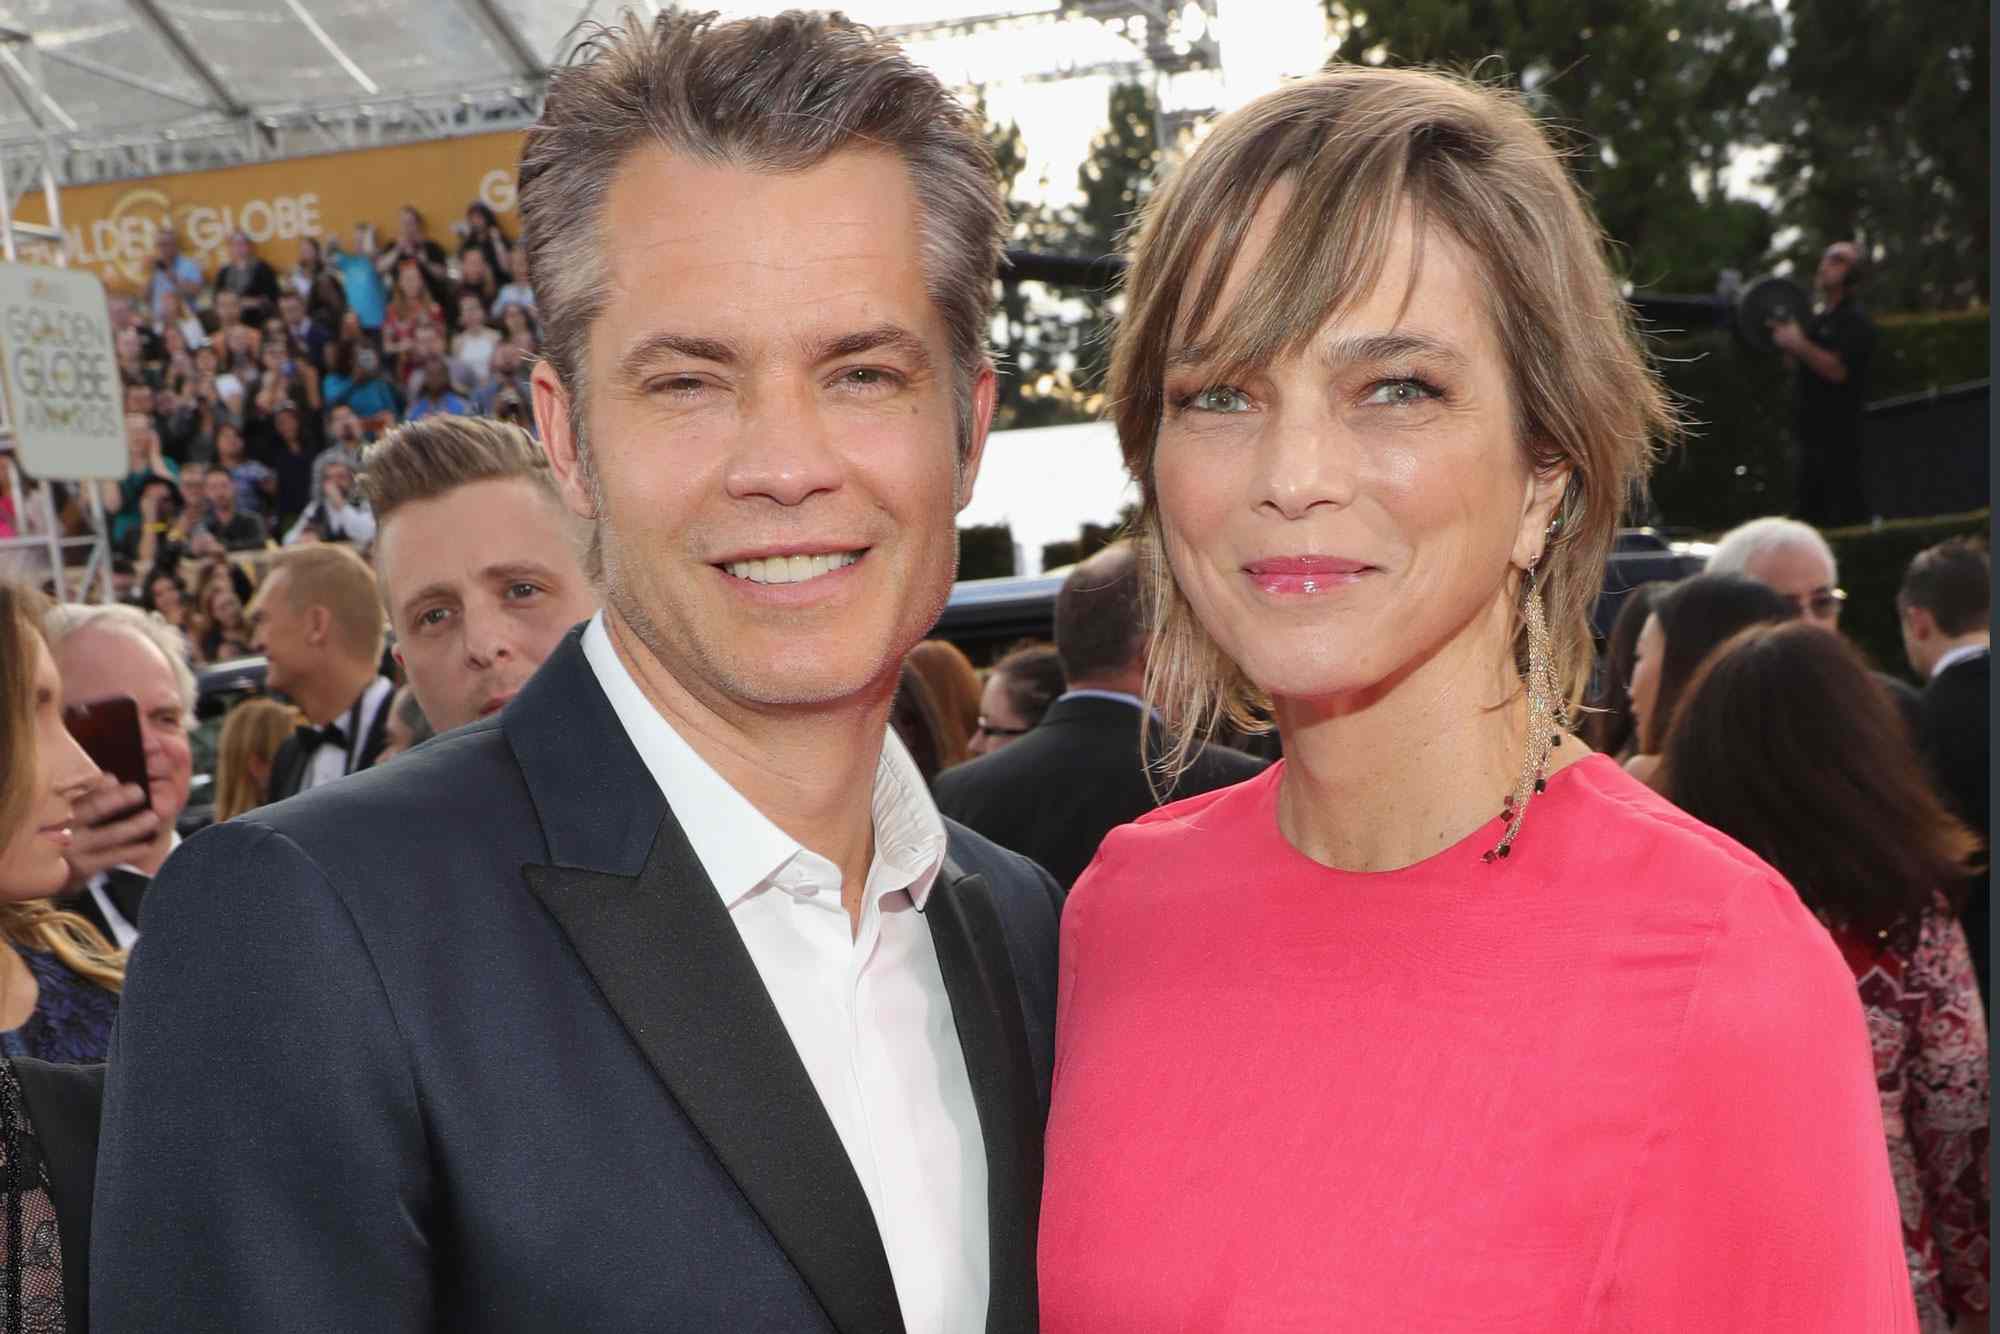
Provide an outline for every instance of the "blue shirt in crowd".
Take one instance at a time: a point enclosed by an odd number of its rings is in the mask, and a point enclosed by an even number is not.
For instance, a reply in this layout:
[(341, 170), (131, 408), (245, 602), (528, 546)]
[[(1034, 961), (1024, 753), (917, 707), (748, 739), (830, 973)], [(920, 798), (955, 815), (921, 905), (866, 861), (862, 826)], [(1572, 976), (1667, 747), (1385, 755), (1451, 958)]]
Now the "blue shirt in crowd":
[(349, 307), (355, 311), (362, 326), (371, 331), (378, 330), (383, 322), (386, 306), (383, 284), (370, 258), (343, 249), (331, 254), (328, 261), (340, 275)]

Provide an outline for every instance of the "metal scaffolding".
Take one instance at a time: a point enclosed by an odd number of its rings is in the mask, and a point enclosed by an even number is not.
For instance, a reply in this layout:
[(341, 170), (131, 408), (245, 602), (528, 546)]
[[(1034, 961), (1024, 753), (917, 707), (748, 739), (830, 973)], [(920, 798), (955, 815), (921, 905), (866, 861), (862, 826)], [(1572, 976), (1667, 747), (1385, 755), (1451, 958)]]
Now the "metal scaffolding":
[[(32, 502), (26, 493), (28, 483), (19, 466), (12, 421), (0, 419), (0, 456), (14, 512), (16, 536), (0, 537), (0, 559), (17, 573), (32, 573), (49, 581), (58, 600), (89, 600), (93, 591), (107, 603), (114, 597), (108, 522), (99, 481), (89, 480), (77, 485), (77, 508), (85, 520), (86, 533), (66, 538), (52, 482), (37, 482)], [(15, 263), (22, 239), (53, 241), (57, 265), (67, 265), (61, 230), (60, 196), (54, 163), (56, 155), (54, 124), (76, 125), (47, 95), (42, 79), (42, 60), (30, 34), (0, 27), (0, 78), (40, 131), (37, 150), (25, 164), (0, 156), (0, 261)], [(37, 184), (42, 190), (48, 224), (23, 223), (15, 216), (20, 199)], [(67, 558), (74, 550), (87, 553), (72, 585)]]

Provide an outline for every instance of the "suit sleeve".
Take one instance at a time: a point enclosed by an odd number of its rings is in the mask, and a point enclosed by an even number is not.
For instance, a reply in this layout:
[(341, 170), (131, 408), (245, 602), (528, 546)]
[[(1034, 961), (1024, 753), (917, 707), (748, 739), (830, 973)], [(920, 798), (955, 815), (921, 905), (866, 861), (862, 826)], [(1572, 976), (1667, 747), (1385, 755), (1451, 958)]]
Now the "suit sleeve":
[(95, 1199), (90, 1278), (94, 1328), (125, 1334), (178, 1331), (395, 1334), (432, 1328), (426, 1139), (407, 1050), (366, 944), (333, 885), (297, 844), (252, 820), (205, 830), (171, 857), (148, 893), (146, 929), (134, 952), (113, 1040)]
[(1679, 1049), (1668, 1056), (1645, 1150), (1594, 1285), (1597, 1334), (1699, 1334), (1704, 1331), (1755, 1330), (1767, 1334), (1912, 1334), (1917, 1329), (1865, 1018), (1853, 979), (1831, 940), (1783, 881), (1762, 871), (1738, 887), (1714, 931), (1684, 1019)]

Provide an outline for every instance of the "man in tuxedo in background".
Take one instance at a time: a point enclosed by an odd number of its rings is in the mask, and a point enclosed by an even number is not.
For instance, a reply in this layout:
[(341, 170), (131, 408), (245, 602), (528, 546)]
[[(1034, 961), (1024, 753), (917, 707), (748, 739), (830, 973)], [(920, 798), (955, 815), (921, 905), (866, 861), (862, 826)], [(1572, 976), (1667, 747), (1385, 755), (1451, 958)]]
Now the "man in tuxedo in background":
[(901, 661), (942, 611), (995, 393), (985, 342), (1005, 215), (978, 122), (892, 45), (841, 19), (798, 14), (728, 23), (670, 11), (644, 31), (601, 31), (554, 78), (523, 153), (519, 202), (550, 354), (534, 371), (535, 417), (567, 507), (594, 525), (606, 610), (564, 640), (507, 708), (374, 769), (201, 833), (172, 858), (155, 890), (114, 1035), (93, 1228), (92, 1311), (108, 1330), (663, 1331), (878, 1334), (1033, 1330), (1042, 1130), (1051, 1073), (1060, 890), (1034, 865), (941, 818), (888, 721)]
[[(1067, 688), (1034, 728), (1005, 747), (939, 774), (933, 790), (944, 813), (1045, 867), (1067, 890), (1088, 865), (1106, 833), (1160, 805), (1148, 778), (1147, 763), (1161, 758), (1165, 739), (1155, 726), (1142, 749), (1143, 694), (1148, 645), (1137, 556), (1129, 543), (1116, 543), (1075, 566), (1056, 596), (1054, 634)], [(1221, 745), (1197, 746), (1189, 764), (1165, 796), (1169, 801), (1245, 780), (1265, 768), (1265, 762)]]
[(91, 920), (114, 946), (128, 949), (138, 937), (142, 901), (153, 877), (180, 841), (175, 826), (188, 802), (192, 780), (192, 752), (188, 735), (197, 691), (180, 631), (134, 607), (62, 604), (49, 611), (44, 625), (68, 705), (80, 705), (123, 696), (136, 701), (149, 800), (142, 808), (139, 790), (106, 773), (76, 806), (72, 843), (67, 856), (74, 878), (60, 905)]
[(345, 545), (317, 544), (287, 549), (272, 566), (249, 611), (253, 648), (267, 657), (267, 686), (288, 698), (308, 720), (274, 757), (269, 796), (273, 802), (372, 766), (386, 741), (387, 707), (394, 684), (380, 672), (385, 633), (375, 577), (366, 563)]
[[(1896, 598), (1904, 647), (1912, 669), (1927, 683), (1922, 696), (1920, 735), (1922, 747), (1938, 785), (1958, 815), (1990, 843), (1990, 556), (1984, 545), (1970, 538), (1953, 538), (1920, 552), (1908, 566)], [(1990, 882), (1984, 874), (1973, 879), (1961, 914), (1983, 998), (1990, 1000)]]

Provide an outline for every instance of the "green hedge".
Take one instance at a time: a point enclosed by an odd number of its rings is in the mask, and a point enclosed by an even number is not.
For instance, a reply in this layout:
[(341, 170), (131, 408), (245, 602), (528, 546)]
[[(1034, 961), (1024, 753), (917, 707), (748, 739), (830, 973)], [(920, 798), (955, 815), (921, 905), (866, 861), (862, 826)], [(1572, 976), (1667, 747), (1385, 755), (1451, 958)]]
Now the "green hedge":
[(1010, 525), (973, 525), (959, 528), (959, 579), (977, 579), (1012, 576), (1016, 573), (1015, 546)]
[[(1655, 521), (1672, 529), (1721, 530), (1761, 514), (1789, 512), (1794, 497), (1789, 435), (1793, 376), (1777, 354), (1759, 354), (1741, 345), (1726, 330), (1654, 339), (1653, 348), (1666, 382), (1694, 422), (1688, 439), (1660, 462), (1652, 482)], [(1991, 328), (1985, 312), (1881, 317), (1867, 392), (1871, 401), (1987, 378)]]

